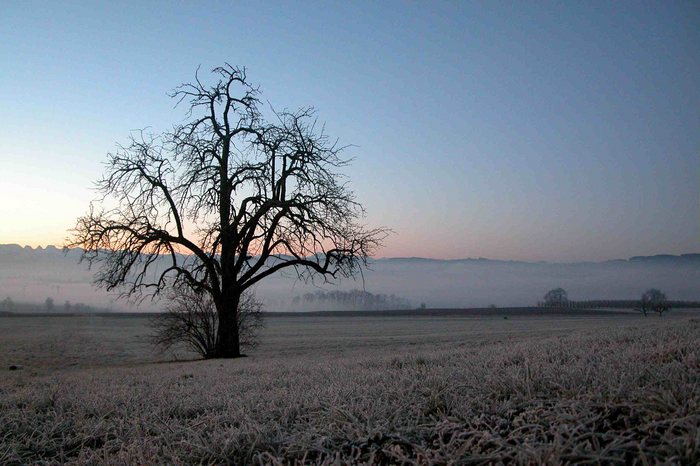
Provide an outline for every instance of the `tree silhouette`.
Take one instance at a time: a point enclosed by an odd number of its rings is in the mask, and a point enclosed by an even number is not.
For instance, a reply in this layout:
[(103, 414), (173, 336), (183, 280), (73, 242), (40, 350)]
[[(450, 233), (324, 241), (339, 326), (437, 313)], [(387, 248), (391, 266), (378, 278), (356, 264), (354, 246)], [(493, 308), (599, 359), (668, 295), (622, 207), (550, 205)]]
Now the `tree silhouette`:
[(545, 306), (550, 307), (561, 307), (565, 306), (568, 302), (568, 297), (567, 293), (564, 289), (560, 288), (556, 288), (547, 292), (544, 297)]
[(665, 294), (659, 290), (652, 287), (643, 293), (641, 299), (641, 309), (645, 316), (649, 311), (656, 312), (661, 316), (662, 316), (664, 312), (668, 311), (670, 307)]
[(0, 308), (4, 311), (6, 311), (11, 312), (15, 310), (15, 304), (13, 300), (8, 296), (1, 302), (0, 303)]
[[(212, 69), (213, 85), (203, 83), (196, 72), (194, 81), (177, 87), (170, 96), (187, 105), (187, 121), (156, 137), (139, 132), (117, 151), (109, 155), (105, 174), (97, 185), (102, 197), (91, 205), (89, 213), (79, 219), (67, 247), (83, 247), (83, 259), (101, 265), (95, 283), (109, 289), (119, 288), (129, 297), (156, 296), (177, 285), (210, 295), (218, 316), (215, 350), (208, 357), (237, 357), (241, 355), (237, 314), (242, 293), (279, 270), (293, 270), (301, 280), (319, 276), (328, 279), (355, 275), (388, 233), (384, 228), (368, 229), (359, 222), (365, 212), (339, 172), (349, 161), (341, 156), (343, 148), (325, 134), (323, 126), (318, 126), (314, 108), (275, 112), (270, 123), (261, 115), (258, 89), (250, 84), (244, 69), (227, 65)], [(162, 266), (162, 258), (167, 258), (167, 266)]]

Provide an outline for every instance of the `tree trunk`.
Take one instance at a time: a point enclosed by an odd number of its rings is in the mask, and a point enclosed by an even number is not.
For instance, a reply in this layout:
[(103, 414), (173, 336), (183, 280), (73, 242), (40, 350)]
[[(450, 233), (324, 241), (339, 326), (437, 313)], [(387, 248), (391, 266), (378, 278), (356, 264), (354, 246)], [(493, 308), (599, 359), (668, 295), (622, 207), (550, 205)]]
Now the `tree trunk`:
[(238, 318), (238, 308), (240, 300), (240, 293), (234, 293), (228, 292), (224, 297), (221, 304), (217, 307), (218, 317), (217, 344), (213, 358), (234, 358), (241, 357), (239, 337)]

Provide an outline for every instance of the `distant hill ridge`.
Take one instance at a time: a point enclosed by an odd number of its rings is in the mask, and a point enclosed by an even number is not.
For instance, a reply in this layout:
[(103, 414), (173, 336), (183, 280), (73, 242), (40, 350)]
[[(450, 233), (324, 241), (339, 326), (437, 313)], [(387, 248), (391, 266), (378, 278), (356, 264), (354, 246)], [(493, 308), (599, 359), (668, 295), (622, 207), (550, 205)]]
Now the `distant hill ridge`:
[(516, 264), (520, 263), (525, 264), (565, 264), (569, 265), (578, 264), (598, 264), (624, 262), (655, 261), (671, 261), (675, 260), (686, 261), (696, 261), (700, 262), (700, 253), (687, 253), (685, 254), (675, 255), (663, 254), (648, 256), (634, 256), (627, 259), (612, 259), (601, 261), (552, 262), (550, 261), (531, 261), (490, 259), (481, 257), (477, 258), (447, 259), (440, 259), (416, 257), (407, 257), (385, 258), (375, 259), (375, 261), (383, 261), (413, 263), (417, 263), (421, 262), (426, 263), (434, 262), (439, 263), (457, 263), (461, 262), (480, 263), (493, 263)]
[[(474, 263), (533, 264), (564, 264), (568, 265), (579, 264), (597, 264), (627, 262), (636, 262), (651, 261), (655, 262), (684, 261), (696, 261), (700, 263), (700, 253), (686, 253), (681, 255), (661, 254), (646, 256), (633, 256), (627, 259), (612, 259), (601, 261), (552, 262), (548, 261), (533, 261), (490, 259), (482, 257), (474, 258), (446, 259), (442, 259), (418, 257), (385, 257), (373, 259), (373, 262), (383, 261), (397, 263), (459, 263), (463, 262)], [(38, 246), (34, 248), (30, 246), (21, 246), (17, 244), (0, 244), (0, 255), (5, 255), (2, 253), (40, 253), (61, 254), (65, 253), (63, 249), (54, 245)], [(67, 252), (71, 255), (80, 255), (81, 249), (72, 249)]]

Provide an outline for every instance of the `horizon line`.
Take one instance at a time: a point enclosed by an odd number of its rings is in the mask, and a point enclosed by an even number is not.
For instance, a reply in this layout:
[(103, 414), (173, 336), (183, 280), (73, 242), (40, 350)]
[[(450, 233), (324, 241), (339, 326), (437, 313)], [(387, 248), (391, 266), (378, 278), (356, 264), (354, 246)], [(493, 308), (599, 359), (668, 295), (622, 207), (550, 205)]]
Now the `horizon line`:
[[(628, 258), (617, 258), (598, 260), (560, 261), (536, 260), (506, 259), (497, 259), (482, 257), (444, 258), (422, 257), (424, 256), (369, 257), (373, 260), (403, 260), (452, 262), (467, 261), (482, 261), (524, 263), (563, 264), (590, 263), (600, 263), (620, 261), (628, 261), (640, 258), (650, 258), (671, 257), (680, 258), (690, 256), (700, 256), (700, 252), (686, 252), (688, 253), (674, 254), (662, 253), (647, 255), (635, 255)], [(82, 248), (67, 248), (53, 244), (32, 246), (28, 244), (23, 245), (16, 243), (0, 243), (0, 247), (9, 246), (14, 246), (23, 249), (27, 249), (35, 251), (50, 249), (63, 250), (68, 249), (70, 250)]]

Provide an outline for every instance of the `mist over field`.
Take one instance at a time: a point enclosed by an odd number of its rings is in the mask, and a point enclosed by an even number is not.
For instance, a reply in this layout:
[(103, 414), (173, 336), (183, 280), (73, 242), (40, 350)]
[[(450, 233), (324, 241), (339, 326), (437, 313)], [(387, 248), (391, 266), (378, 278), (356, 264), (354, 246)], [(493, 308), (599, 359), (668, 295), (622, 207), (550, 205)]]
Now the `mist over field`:
[[(374, 294), (393, 295), (408, 306), (417, 307), (424, 303), (431, 308), (455, 308), (534, 305), (550, 288), (561, 287), (567, 290), (571, 300), (601, 299), (637, 299), (646, 288), (655, 287), (664, 290), (671, 300), (700, 300), (700, 254), (686, 254), (680, 256), (662, 255), (601, 262), (559, 263), (504, 261), (482, 259), (444, 260), (413, 258), (376, 259), (358, 280), (344, 280), (336, 284), (308, 283), (298, 280), (294, 274), (276, 274), (255, 289), (268, 311), (292, 311), (310, 307), (302, 298), (305, 294), (363, 289)], [(0, 245), (0, 299), (8, 297), (17, 302), (42, 303), (48, 297), (52, 298), (59, 310), (66, 300), (106, 309), (151, 311), (161, 309), (158, 303), (147, 300), (136, 306), (92, 285), (93, 273), (86, 265), (78, 263), (80, 250), (71, 250), (67, 254), (53, 246), (35, 249), (13, 245)], [(330, 300), (312, 310), (345, 310)]]

